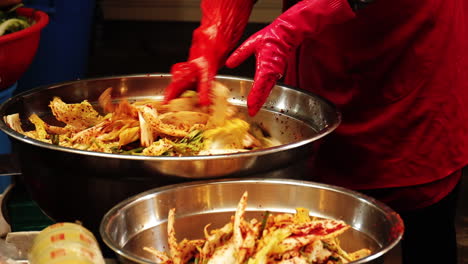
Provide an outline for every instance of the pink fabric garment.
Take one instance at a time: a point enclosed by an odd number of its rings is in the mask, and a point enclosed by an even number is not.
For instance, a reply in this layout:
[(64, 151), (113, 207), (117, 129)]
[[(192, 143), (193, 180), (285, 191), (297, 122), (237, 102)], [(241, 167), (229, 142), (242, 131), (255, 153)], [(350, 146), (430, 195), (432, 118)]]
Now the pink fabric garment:
[(311, 91), (325, 97), (337, 105), (343, 115), (343, 122), (334, 133), (326, 137), (321, 144), (311, 172), (321, 177), (323, 182), (356, 189), (390, 188), (425, 184), (437, 181), (464, 167), (468, 160), (468, 34), (468, 2), (464, 0), (377, 0), (366, 8), (358, 12), (356, 18), (339, 25), (334, 25), (318, 35), (305, 40), (289, 62), (285, 83), (297, 87)]
[(448, 195), (453, 191), (460, 180), (462, 176), (462, 171), (458, 170), (448, 176), (436, 181), (425, 184), (405, 187), (391, 188), (375, 189), (364, 191), (364, 193), (386, 204), (398, 212), (403, 212), (423, 208), (430, 206), (446, 197)]

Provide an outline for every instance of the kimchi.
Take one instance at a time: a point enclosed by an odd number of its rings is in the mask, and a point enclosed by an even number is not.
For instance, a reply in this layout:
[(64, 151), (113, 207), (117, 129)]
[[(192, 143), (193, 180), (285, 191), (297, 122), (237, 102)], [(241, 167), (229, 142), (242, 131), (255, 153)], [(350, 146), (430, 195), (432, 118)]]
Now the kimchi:
[(199, 106), (198, 94), (193, 91), (188, 91), (165, 105), (161, 100), (142, 100), (131, 102), (125, 99), (115, 102), (112, 97), (112, 88), (108, 88), (100, 96), (96, 107), (86, 100), (79, 103), (65, 103), (57, 96), (50, 102), (49, 106), (54, 117), (60, 125), (54, 125), (44, 120), (36, 114), (32, 114), (28, 119), (35, 129), (24, 131), (19, 114), (13, 114), (4, 117), (5, 123), (14, 130), (27, 136), (48, 143), (76, 149), (109, 153), (156, 156), (186, 156), (222, 154), (240, 152), (275, 146), (280, 144), (270, 137), (257, 125), (248, 123), (239, 113), (237, 107), (228, 101), (229, 89), (225, 86), (218, 82), (213, 82), (213, 103), (209, 106)]
[(347, 252), (340, 247), (339, 236), (350, 228), (344, 221), (329, 219), (319, 219), (309, 216), (309, 210), (302, 208), (297, 208), (295, 214), (286, 213), (274, 214), (266, 213), (262, 221), (256, 219), (246, 220), (245, 215), (248, 193), (245, 192), (239, 202), (234, 216), (223, 227), (209, 231), (210, 224), (205, 226), (204, 238), (192, 240), (184, 239), (178, 243), (174, 227), (175, 217), (175, 208), (170, 210), (168, 216), (168, 252), (160, 251), (150, 246), (142, 248), (152, 254), (163, 264), (203, 263), (208, 264), (218, 263), (229, 264), (239, 263), (256, 264), (278, 263), (289, 264), (335, 264), (348, 263), (370, 255), (371, 251), (365, 248), (352, 252)]

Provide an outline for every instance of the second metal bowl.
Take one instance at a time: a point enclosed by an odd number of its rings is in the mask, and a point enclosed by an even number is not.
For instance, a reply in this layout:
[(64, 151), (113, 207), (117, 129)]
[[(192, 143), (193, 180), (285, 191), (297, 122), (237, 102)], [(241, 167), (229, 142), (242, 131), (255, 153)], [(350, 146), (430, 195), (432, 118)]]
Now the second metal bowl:
[(211, 228), (218, 228), (229, 221), (243, 192), (248, 191), (249, 195), (246, 212), (246, 218), (255, 217), (259, 219), (262, 212), (294, 212), (295, 208), (302, 207), (309, 209), (312, 215), (319, 217), (343, 220), (353, 228), (340, 237), (341, 244), (345, 250), (351, 251), (369, 247), (373, 254), (353, 263), (381, 263), (384, 255), (398, 243), (403, 234), (403, 223), (399, 215), (383, 204), (371, 198), (349, 190), (338, 187), (311, 182), (281, 179), (256, 179), (242, 179), (222, 181), (210, 181), (175, 185), (153, 189), (123, 201), (108, 212), (101, 222), (100, 233), (104, 243), (112, 249), (123, 263), (156, 263), (156, 258), (143, 250), (143, 246), (151, 246), (163, 251), (167, 248), (167, 213), (172, 208), (176, 208), (175, 230), (179, 241), (184, 238), (193, 239), (202, 238), (205, 225), (211, 223)]

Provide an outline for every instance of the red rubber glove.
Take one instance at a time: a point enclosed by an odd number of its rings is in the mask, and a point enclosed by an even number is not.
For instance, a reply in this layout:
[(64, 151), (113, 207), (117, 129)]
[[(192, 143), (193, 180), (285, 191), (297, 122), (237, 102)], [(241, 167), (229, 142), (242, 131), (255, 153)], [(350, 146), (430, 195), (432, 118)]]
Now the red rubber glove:
[(254, 53), (256, 57), (256, 72), (254, 78), (254, 83), (248, 96), (247, 103), (249, 113), (252, 117), (258, 112), (266, 100), (276, 82), (281, 78), (285, 71), (287, 59), (298, 45), (302, 42), (305, 37), (315, 35), (326, 29), (327, 25), (341, 23), (354, 17), (355, 15), (347, 0), (303, 0), (290, 8), (276, 19), (269, 25), (253, 35), (242, 44), (228, 59), (226, 63), (227, 67), (232, 68), (237, 66)]
[(203, 0), (201, 4), (202, 14), (201, 25), (194, 31), (188, 61), (175, 64), (171, 67), (172, 81), (165, 91), (165, 103), (177, 97), (186, 90), (191, 89), (197, 89), (199, 94), (200, 104), (208, 106), (211, 102), (211, 93), (210, 95), (211, 84), (218, 70), (223, 66), (228, 54), (235, 46), (239, 40), (244, 30), (254, 4), (254, 0)]

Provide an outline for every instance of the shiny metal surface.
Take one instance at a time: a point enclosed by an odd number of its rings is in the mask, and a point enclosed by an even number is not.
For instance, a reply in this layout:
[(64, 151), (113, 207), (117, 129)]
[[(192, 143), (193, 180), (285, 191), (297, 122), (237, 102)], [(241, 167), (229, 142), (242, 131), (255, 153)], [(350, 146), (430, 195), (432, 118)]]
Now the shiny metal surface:
[[(13, 139), (13, 151), (17, 154), (23, 178), (33, 197), (46, 214), (57, 221), (71, 221), (80, 220), (91, 229), (97, 228), (102, 215), (112, 206), (121, 200), (150, 188), (198, 179), (207, 179), (233, 177), (245, 177), (251, 175), (270, 177), (303, 178), (301, 162), (312, 155), (314, 142), (334, 130), (340, 122), (340, 115), (334, 106), (320, 97), (283, 86), (276, 86), (261, 112), (253, 118), (246, 116), (251, 122), (259, 123), (274, 137), (282, 141), (283, 145), (273, 148), (237, 154), (188, 157), (150, 157), (99, 153), (66, 148), (45, 143), (26, 137), (8, 128), (1, 119), (0, 128)], [(31, 126), (27, 118), (34, 112), (46, 120), (52, 118), (48, 104), (54, 96), (61, 97), (64, 102), (71, 103), (80, 102), (85, 99), (93, 103), (106, 88), (113, 87), (113, 98), (126, 98), (130, 100), (161, 96), (164, 89), (170, 81), (170, 75), (134, 75), (73, 81), (39, 88), (15, 96), (0, 106), (0, 117), (19, 112), (24, 125)], [(218, 76), (217, 80), (225, 84), (231, 91), (231, 102), (240, 106), (242, 113), (246, 113), (245, 100), (252, 82), (252, 80), (226, 76)]]
[(353, 263), (382, 263), (383, 256), (398, 243), (403, 234), (403, 223), (399, 215), (386, 206), (371, 198), (343, 188), (311, 182), (286, 179), (270, 179), (249, 178), (245, 179), (219, 180), (180, 184), (153, 189), (130, 198), (113, 207), (104, 217), (101, 223), (100, 232), (104, 242), (116, 253), (122, 263), (155, 263), (157, 259), (143, 250), (143, 246), (151, 246), (161, 250), (167, 250), (167, 215), (169, 209), (176, 208), (175, 230), (179, 241), (184, 238), (194, 239), (203, 237), (203, 229), (206, 224), (211, 223), (211, 228), (218, 228), (229, 221), (243, 192), (249, 191), (248, 204), (246, 218), (255, 217), (261, 220), (261, 213), (267, 210), (271, 212), (293, 212), (296, 207), (306, 207), (314, 216), (343, 220), (353, 227), (353, 230), (347, 231), (340, 240), (345, 250), (355, 250), (365, 247), (372, 250), (373, 255)]

